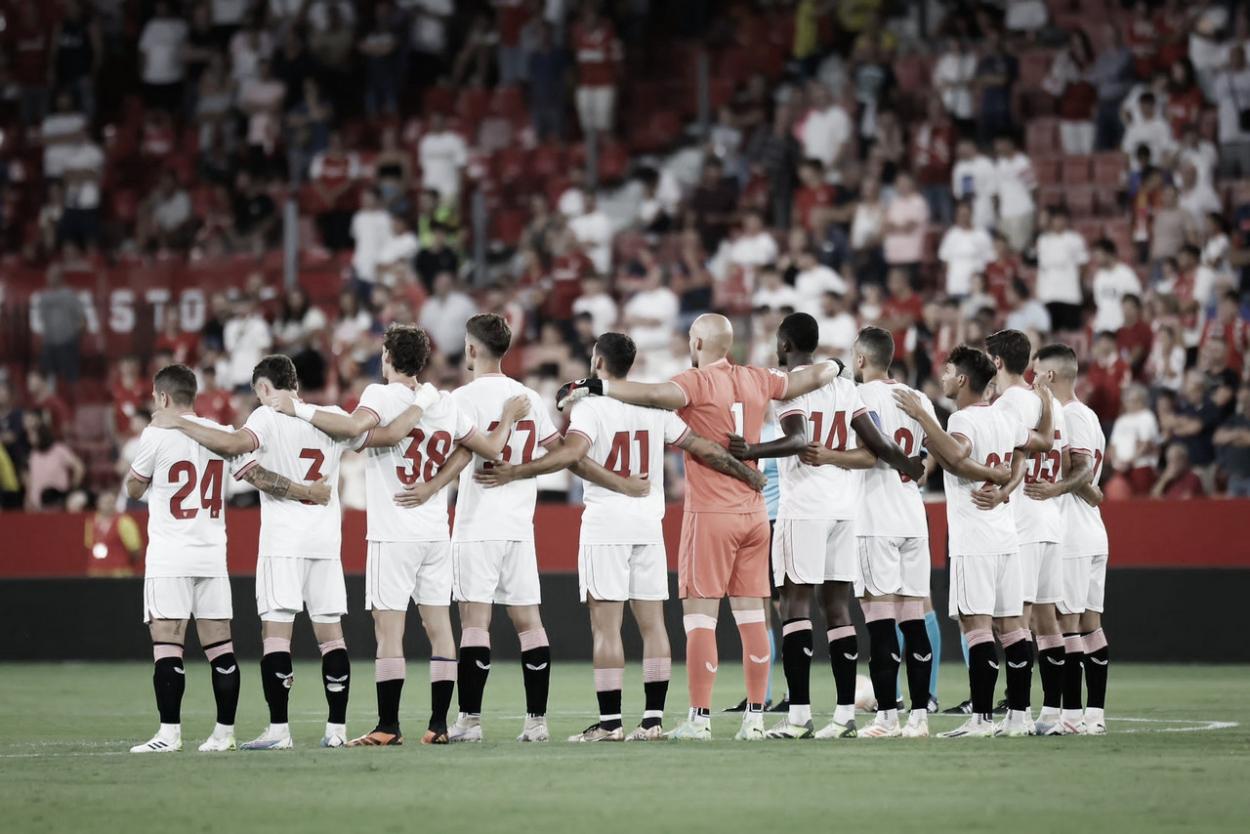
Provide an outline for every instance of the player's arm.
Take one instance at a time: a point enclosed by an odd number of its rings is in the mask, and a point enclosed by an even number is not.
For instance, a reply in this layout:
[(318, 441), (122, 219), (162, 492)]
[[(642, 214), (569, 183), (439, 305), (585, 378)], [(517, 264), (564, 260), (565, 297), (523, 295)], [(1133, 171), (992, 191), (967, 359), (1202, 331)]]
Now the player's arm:
[(891, 439), (882, 434), (871, 414), (866, 411), (853, 417), (851, 427), (855, 430), (860, 444), (868, 449), (874, 457), (874, 461), (867, 466), (872, 466), (876, 459), (882, 460), (893, 469), (915, 480), (923, 475), (923, 462), (918, 458), (911, 458)]
[(828, 384), (840, 375), (844, 364), (839, 360), (834, 360), (819, 362), (787, 373), (787, 384), (785, 392), (785, 399), (791, 399), (812, 392)]
[(498, 458), (506, 444), (517, 420), (527, 415), (530, 410), (529, 398), (524, 395), (517, 395), (506, 402), (497, 425), (486, 435), (476, 432), (472, 432), (460, 440), (459, 444), (489, 461), (493, 461)]
[(924, 408), (919, 396), (910, 390), (894, 391), (894, 397), (900, 409), (920, 423), (927, 437), (927, 448), (942, 468), (961, 478), (984, 481), (1000, 485), (1006, 482), (1009, 474), (1005, 467), (989, 467), (971, 459), (971, 442), (963, 435), (953, 435), (944, 430), (934, 417)]
[(164, 411), (158, 411), (153, 414), (151, 425), (157, 428), (177, 430), (204, 448), (222, 457), (231, 458), (251, 452), (258, 447), (256, 436), (244, 428), (229, 432), (203, 425), (179, 415)]
[(1054, 483), (1043, 481), (1025, 485), (1024, 492), (1028, 497), (1038, 500), (1045, 500), (1076, 491), (1082, 486), (1092, 480), (1092, 462), (1090, 454), (1083, 450), (1074, 450), (1064, 449), (1062, 453), (1062, 477)]
[(1023, 481), (1027, 468), (1029, 456), (1025, 453), (1017, 449), (1012, 456), (1009, 477), (1006, 483), (999, 485), (992, 483), (986, 483), (972, 493), (972, 501), (979, 509), (990, 510), (1007, 501)]
[(584, 457), (569, 467), (569, 471), (586, 481), (616, 492), (632, 497), (646, 497), (650, 492), (652, 487), (650, 481), (641, 477), (633, 476), (627, 478), (620, 476), (588, 458)]
[[(767, 481), (763, 473), (742, 463), (738, 457), (723, 447), (710, 440), (690, 431), (675, 445), (697, 458), (712, 469), (742, 481), (758, 491), (762, 491)], [(802, 429), (804, 441), (806, 436), (805, 418), (801, 415), (794, 415), (803, 425)], [(731, 435), (731, 443), (735, 436)]]
[(740, 460), (753, 460), (763, 458), (786, 457), (800, 454), (808, 444), (807, 419), (801, 411), (783, 415), (779, 421), (781, 436), (771, 441), (753, 444), (749, 444), (740, 435), (729, 434), (728, 452), (734, 457)]
[(557, 407), (562, 411), (569, 405), (587, 396), (607, 396), (620, 401), (642, 406), (677, 411), (687, 405), (687, 396), (681, 388), (673, 382), (645, 383), (623, 380), (608, 381), (595, 378), (586, 378), (567, 383), (557, 391)]
[(810, 466), (830, 465), (849, 470), (858, 470), (869, 469), (876, 465), (877, 456), (865, 446), (849, 450), (834, 450), (817, 443), (810, 443), (799, 455), (800, 462)]
[(472, 453), (467, 449), (458, 445), (430, 482), (418, 482), (395, 494), (394, 503), (401, 507), (416, 507), (423, 504), (458, 477), (460, 473), (472, 459)]
[(591, 445), (585, 435), (575, 432), (570, 432), (558, 444), (554, 442), (545, 447), (548, 451), (546, 455), (528, 462), (515, 465), (499, 462), (481, 471), (474, 474), (474, 480), (489, 487), (496, 487), (513, 481), (552, 473), (575, 465), (587, 455)]
[[(386, 425), (375, 424), (372, 430), (366, 429), (368, 436), (365, 444), (365, 448), (386, 447), (394, 446), (411, 433), (423, 415), (424, 409), (414, 405), (409, 407)], [(314, 418), (314, 426), (321, 429)], [(361, 411), (358, 409), (352, 416)], [(359, 435), (350, 435), (354, 437)]]
[(1099, 486), (1091, 481), (1074, 490), (1074, 494), (1083, 500), (1092, 507), (1098, 507), (1104, 501), (1104, 494)]
[(1041, 412), (1036, 429), (1030, 431), (1028, 441), (1019, 448), (1028, 453), (1043, 452), (1048, 452), (1052, 449), (1054, 441), (1054, 426), (1053, 397), (1051, 391), (1044, 381), (1038, 379), (1034, 384), (1034, 388), (1041, 402)]
[(147, 490), (150, 484), (150, 480), (145, 480), (140, 478), (132, 471), (128, 473), (125, 483), (126, 492), (130, 499), (135, 500), (140, 500)]
[(331, 496), (331, 488), (324, 477), (310, 484), (300, 483), (265, 468), (258, 464), (252, 464), (237, 476), (254, 486), (258, 490), (278, 499), (286, 499), (321, 505), (327, 504)]

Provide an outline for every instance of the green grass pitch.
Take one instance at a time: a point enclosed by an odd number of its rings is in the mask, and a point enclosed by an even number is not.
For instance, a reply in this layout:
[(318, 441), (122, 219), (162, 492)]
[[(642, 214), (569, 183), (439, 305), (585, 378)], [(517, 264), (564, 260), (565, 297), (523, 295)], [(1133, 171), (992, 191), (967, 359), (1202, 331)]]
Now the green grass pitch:
[[(148, 665), (140, 663), (0, 664), (0, 800), (6, 832), (338, 832), (715, 831), (719, 832), (1066, 831), (1250, 831), (1250, 724), (1242, 720), (1250, 675), (1246, 667), (1112, 665), (1109, 699), (1109, 734), (1101, 738), (870, 740), (734, 743), (737, 716), (713, 716), (714, 743), (570, 745), (562, 740), (591, 722), (594, 706), (589, 666), (557, 663), (552, 684), (551, 745), (515, 743), (523, 703), (520, 672), (512, 661), (496, 662), (487, 691), (484, 745), (433, 748), (417, 745), (429, 701), (424, 662), (410, 661), (403, 715), (409, 743), (392, 749), (320, 750), (324, 705), (315, 664), (298, 664), (291, 714), (297, 750), (266, 753), (197, 754), (194, 748), (213, 726), (212, 702), (206, 666), (199, 658), (188, 662), (183, 753), (133, 756), (124, 751), (156, 729)], [(246, 665), (237, 731), (241, 742), (262, 730), (266, 716), (254, 662)], [(375, 705), (370, 664), (357, 659), (349, 732), (370, 729)], [(719, 676), (717, 702), (734, 702), (742, 690), (740, 669), (725, 663)], [(941, 679), (943, 702), (955, 703), (966, 690), (961, 666), (947, 664)], [(636, 720), (641, 708), (640, 671), (635, 663), (627, 672), (626, 718)], [(827, 669), (815, 668), (817, 713), (827, 720), (833, 697)], [(676, 669), (666, 725), (674, 726), (685, 701), (684, 671)], [(935, 732), (953, 726), (957, 719), (937, 715), (930, 723)]]

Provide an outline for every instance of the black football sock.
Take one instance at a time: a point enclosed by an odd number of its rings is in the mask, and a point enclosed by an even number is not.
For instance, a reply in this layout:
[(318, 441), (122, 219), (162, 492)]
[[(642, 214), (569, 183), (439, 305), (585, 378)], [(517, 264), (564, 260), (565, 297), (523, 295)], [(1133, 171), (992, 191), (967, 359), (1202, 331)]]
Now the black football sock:
[(1107, 640), (1101, 628), (1084, 635), (1086, 651), (1084, 666), (1087, 694), (1087, 707), (1097, 709), (1105, 709), (1105, 700), (1107, 685), (1109, 662)]
[(812, 625), (808, 618), (785, 620), (782, 629), (782, 658), (787, 687), (789, 704), (797, 706), (810, 705), (810, 689), (811, 659), (813, 652), (813, 642)]
[(895, 619), (891, 618), (874, 620), (866, 624), (869, 633), (870, 645), (869, 673), (877, 703), (878, 711), (895, 709), (897, 704), (897, 687), (900, 658)]
[(430, 663), (431, 714), (427, 728), (438, 733), (447, 729), (447, 717), (455, 687), (458, 670), (456, 659), (432, 657)]
[(402, 656), (391, 658), (376, 658), (375, 663), (375, 681), (378, 715), (377, 729), (389, 733), (399, 734), (400, 730), (399, 711), (403, 688), (406, 676), (406, 661)]
[(660, 725), (662, 721), (671, 674), (671, 657), (643, 657), (644, 712), (641, 726), (645, 729)]
[(241, 676), (230, 639), (203, 647), (212, 672), (212, 686), (216, 703), (217, 723), (226, 726), (234, 726), (241, 684)]
[(272, 724), (288, 724), (288, 706), (290, 689), (293, 683), (292, 658), (289, 651), (267, 653), (263, 655), (260, 663), (263, 693), (269, 710), (269, 719)]
[(857, 639), (853, 625), (835, 627), (828, 630), (830, 659), (835, 685), (838, 706), (854, 706), (858, 655)]
[(167, 643), (155, 643), (154, 648), (154, 662), (153, 683), (160, 724), (180, 724), (180, 708), (185, 689), (185, 672), (182, 655), (183, 647), (177, 644)]
[(350, 690), (350, 661), (345, 647), (334, 647), (327, 651), (323, 644), (322, 665), (322, 678), (328, 710), (327, 723), (341, 725), (345, 724)]
[(904, 652), (911, 709), (916, 710), (927, 710), (930, 694), (929, 690), (932, 677), (933, 655), (927, 627), (925, 620), (909, 620), (898, 624), (904, 638)]
[(531, 716), (544, 716), (547, 710), (551, 668), (551, 654), (545, 629), (539, 628), (519, 633), (519, 637), (522, 649), (521, 656), (523, 679), (526, 696), (526, 713)]
[(485, 628), (463, 628), (458, 663), (458, 694), (459, 712), (471, 715), (481, 715), (484, 690), (491, 666), (491, 654), (489, 633)]
[(1065, 647), (1065, 659), (1062, 704), (1062, 710), (1080, 710), (1082, 706), (1082, 667), (1084, 659), (1084, 643), (1082, 637), (1077, 633), (1064, 633)]
[(1029, 639), (1019, 639), (1004, 647), (1004, 657), (1007, 664), (1006, 677), (1006, 697), (1008, 709), (1022, 711), (1028, 710), (1032, 677), (1032, 653)]
[(599, 726), (605, 730), (614, 730), (622, 727), (623, 721), (621, 716), (622, 708), (622, 689), (596, 691), (596, 695), (600, 717)]
[(1051, 709), (1060, 709), (1062, 704), (1066, 664), (1066, 655), (1062, 639), (1057, 635), (1039, 635), (1037, 660), (1043, 693), (1043, 707)]
[(972, 707), (972, 713), (989, 721), (992, 717), (994, 693), (998, 677), (998, 661), (992, 639), (969, 647), (969, 658), (968, 662)]

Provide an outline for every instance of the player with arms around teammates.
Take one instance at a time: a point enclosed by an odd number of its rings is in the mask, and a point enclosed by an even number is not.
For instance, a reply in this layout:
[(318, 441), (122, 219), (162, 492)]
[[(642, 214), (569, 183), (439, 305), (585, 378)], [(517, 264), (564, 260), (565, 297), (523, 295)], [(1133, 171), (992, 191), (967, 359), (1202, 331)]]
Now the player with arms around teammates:
[[(959, 621), (968, 646), (972, 714), (962, 727), (942, 734), (944, 738), (1029, 734), (1024, 722), (1031, 680), (1031, 657), (1023, 615), (1024, 595), (1018, 535), (1010, 506), (1001, 503), (989, 510), (979, 508), (972, 495), (982, 483), (1007, 483), (1013, 459), (1033, 443), (1050, 440), (1050, 402), (1043, 402), (1042, 432), (1030, 432), (1009, 409), (993, 408), (986, 401), (987, 389), (995, 374), (995, 365), (985, 353), (962, 344), (950, 353), (941, 378), (943, 394), (955, 401), (957, 408), (944, 431), (913, 391), (894, 391), (900, 410), (920, 423), (927, 436), (929, 450), (943, 468), (950, 542), (950, 616)], [(998, 672), (993, 633), (997, 630), (1006, 656), (1008, 717), (997, 729), (992, 720), (993, 698)], [(1049, 390), (1038, 386), (1044, 397), (1050, 397)]]
[[(294, 683), (291, 644), (295, 616), (306, 607), (322, 658), (322, 683), (329, 710), (321, 745), (326, 748), (346, 745), (346, 715), (350, 686), (350, 665), (340, 620), (347, 611), (346, 593), (341, 562), (341, 512), (336, 486), (342, 452), (368, 444), (392, 444), (408, 430), (397, 420), (388, 433), (380, 431), (336, 441), (307, 423), (262, 404), (252, 412), (242, 428), (229, 433), (172, 413), (155, 414), (151, 425), (179, 430), (210, 451), (234, 460), (235, 477), (245, 477), (263, 464), (269, 474), (250, 476), (252, 481), (273, 486), (261, 494), (261, 523), (256, 574), (256, 602), (262, 625), (261, 681), (270, 716), (269, 726), (261, 736), (240, 746), (247, 750), (276, 750), (294, 747), (288, 723), (289, 692)], [(293, 361), (283, 354), (264, 357), (253, 369), (252, 387), (262, 403), (273, 400), (279, 391), (293, 398), (298, 394), (298, 379)], [(328, 491), (329, 501), (312, 503), (284, 498), (293, 485), (301, 484)], [(415, 406), (406, 415), (409, 424), (421, 415)]]
[[(715, 628), (721, 599), (728, 596), (743, 645), (743, 659), (748, 704), (737, 739), (752, 740), (764, 739), (763, 715), (771, 658), (764, 608), (769, 598), (769, 526), (762, 495), (751, 485), (709, 467), (687, 452), (685, 456), (687, 486), (678, 564), (678, 582), (687, 636), (687, 670), (690, 693), (689, 719), (669, 734), (670, 739), (710, 740), (710, 702), (718, 664)], [(730, 320), (718, 314), (704, 314), (692, 323), (689, 343), (693, 367), (667, 382), (652, 384), (618, 380), (586, 379), (566, 384), (558, 396), (562, 407), (589, 395), (601, 395), (637, 405), (674, 410), (697, 433), (719, 443), (736, 434), (749, 443), (758, 443), (770, 401), (797, 397), (825, 385), (837, 375), (838, 366), (825, 363), (790, 372), (733, 365), (728, 357), (734, 343)]]
[[(233, 728), (240, 687), (240, 676), (231, 640), (232, 598), (227, 571), (224, 499), (225, 460), (178, 432), (149, 426), (144, 431), (125, 484), (128, 495), (136, 501), (148, 492), (149, 518), (144, 587), (144, 622), (148, 622), (153, 642), (154, 666), (153, 682), (160, 726), (153, 739), (131, 748), (131, 753), (170, 752), (182, 750), (180, 710), (185, 686), (183, 648), (188, 621), (194, 616), (199, 641), (210, 664), (217, 715), (213, 734), (198, 748), (202, 753), (236, 749)], [(197, 385), (194, 373), (184, 365), (169, 365), (159, 371), (154, 377), (153, 396), (156, 415), (172, 414), (205, 427), (226, 431), (225, 427), (193, 414)], [(270, 494), (325, 504), (330, 494), (324, 485), (284, 484), (281, 477), (258, 465), (236, 475)]]
[[(853, 590), (859, 581), (855, 518), (863, 487), (862, 472), (880, 460), (914, 478), (924, 473), (920, 459), (911, 460), (894, 442), (881, 435), (852, 380), (839, 376), (816, 390), (774, 404), (782, 436), (767, 443), (748, 443), (739, 436), (730, 436), (730, 450), (741, 459), (778, 458), (780, 497), (772, 545), (772, 569), (781, 593), (782, 656), (789, 694), (789, 714), (766, 733), (770, 739), (853, 738), (858, 733), (854, 722), (857, 643), (850, 607)], [(827, 635), (838, 704), (829, 725), (815, 733), (811, 715), (810, 672), (812, 648), (811, 597), (818, 591), (828, 627)], [(818, 323), (807, 313), (793, 313), (782, 321), (775, 336), (780, 366), (793, 370), (811, 367), (819, 335)], [(876, 639), (871, 667), (876, 679), (883, 673)], [(890, 699), (894, 696), (898, 663), (887, 669)], [(876, 634), (871, 608), (865, 611), (871, 633)], [(892, 611), (888, 631), (894, 635)]]
[[(662, 606), (668, 598), (668, 569), (661, 522), (665, 511), (663, 474), (665, 444), (680, 447), (710, 467), (761, 490), (765, 480), (759, 472), (734, 459), (725, 448), (694, 433), (675, 413), (600, 397), (584, 399), (575, 405), (563, 446), (527, 464), (501, 464), (478, 473), (475, 479), (491, 487), (573, 466), (587, 459), (619, 476), (644, 479), (648, 490), (637, 498), (591, 482), (586, 486), (580, 534), (578, 564), (581, 599), (589, 606), (594, 648), (594, 677), (600, 720), (569, 740), (579, 742), (661, 739), (662, 721), (671, 668), (671, 655)], [(641, 724), (626, 738), (621, 716), (624, 652), (621, 636), (624, 602), (628, 601), (643, 638), (643, 674), (645, 705)], [(627, 335), (609, 332), (598, 337), (590, 357), (593, 377), (611, 382), (624, 381), (633, 364), (637, 348)]]

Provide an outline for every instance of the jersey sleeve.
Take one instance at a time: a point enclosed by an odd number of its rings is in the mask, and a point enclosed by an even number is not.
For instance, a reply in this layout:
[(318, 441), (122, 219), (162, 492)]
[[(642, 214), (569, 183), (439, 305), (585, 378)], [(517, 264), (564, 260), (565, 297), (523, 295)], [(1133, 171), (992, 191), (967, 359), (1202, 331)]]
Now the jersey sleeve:
[(470, 413), (459, 406), (451, 396), (445, 394), (444, 403), (452, 412), (453, 437), (457, 443), (474, 434), (478, 431), (477, 427)]
[(357, 411), (366, 411), (375, 417), (378, 425), (383, 424), (386, 407), (384, 397), (385, 387), (375, 383), (366, 387), (362, 394), (357, 407)]
[(584, 401), (574, 408), (566, 434), (578, 434), (584, 437), (592, 447), (599, 437), (600, 427), (596, 409), (585, 407), (590, 404)]
[[(974, 434), (972, 421), (963, 413), (958, 411), (951, 414), (948, 421), (947, 429), (947, 433), (953, 436), (960, 436), (971, 442)], [(1022, 427), (1017, 421), (1013, 421), (1014, 425)]]
[(1067, 447), (1070, 453), (1078, 453), (1092, 456), (1095, 443), (1088, 424), (1082, 415), (1074, 411), (1070, 412), (1065, 409), (1064, 417), (1066, 426)]
[(145, 428), (141, 435), (137, 451), (130, 465), (130, 474), (137, 480), (147, 483), (151, 481), (154, 469), (157, 444), (156, 437), (156, 430), (151, 428)]
[(559, 431), (555, 425), (546, 403), (536, 393), (530, 392), (531, 406), (537, 431), (537, 444), (543, 445), (559, 435)]
[(254, 410), (249, 416), (242, 429), (251, 436), (253, 443), (252, 453), (259, 451), (264, 447), (266, 438), (270, 430), (271, 424), (269, 417), (271, 412), (266, 408), (261, 407)]
[(689, 434), (690, 430), (686, 423), (674, 412), (664, 412), (664, 442), (669, 445), (673, 445), (681, 443)]
[(785, 418), (790, 416), (799, 415), (806, 417), (809, 415), (809, 408), (807, 395), (801, 395), (789, 400), (777, 400), (773, 402), (773, 409), (778, 422), (779, 423)]
[[(859, 387), (851, 382), (848, 387), (849, 405), (848, 410), (851, 414), (851, 420), (859, 416), (870, 411), (865, 401), (861, 395)], [(878, 418), (875, 422), (880, 426), (880, 421)]]
[(707, 397), (708, 386), (705, 375), (696, 368), (690, 368), (678, 374), (671, 379), (672, 383), (682, 390), (686, 400), (686, 406), (696, 406), (704, 403)]
[(789, 378), (788, 374), (778, 369), (757, 369), (761, 385), (768, 393), (768, 398), (772, 400), (785, 400), (789, 385)]
[(1058, 402), (1054, 401), (1052, 406), (1053, 410), (1054, 442), (1053, 446), (1056, 451), (1060, 451), (1071, 446), (1070, 427), (1066, 412)]

